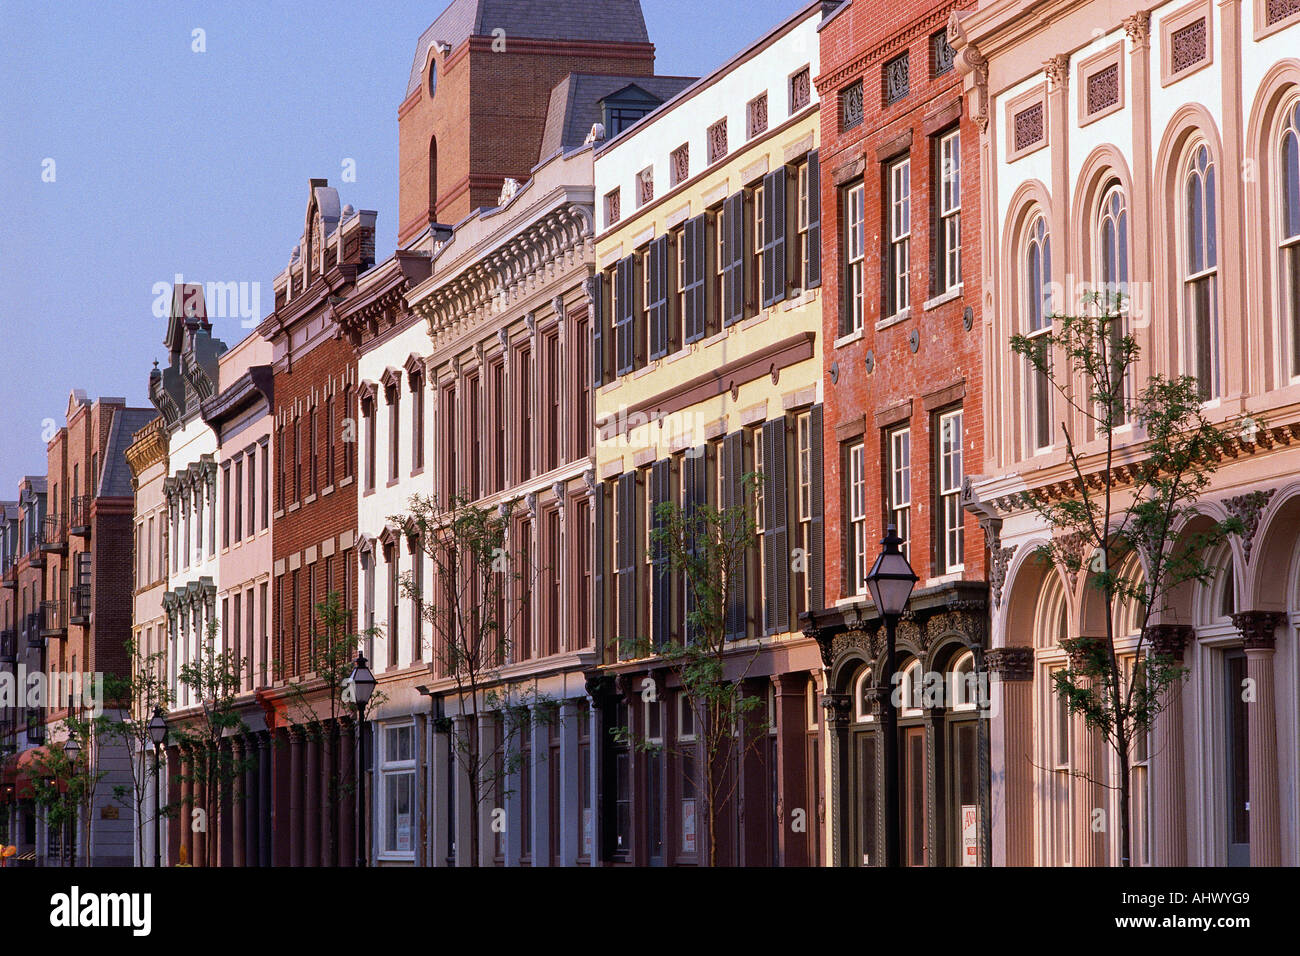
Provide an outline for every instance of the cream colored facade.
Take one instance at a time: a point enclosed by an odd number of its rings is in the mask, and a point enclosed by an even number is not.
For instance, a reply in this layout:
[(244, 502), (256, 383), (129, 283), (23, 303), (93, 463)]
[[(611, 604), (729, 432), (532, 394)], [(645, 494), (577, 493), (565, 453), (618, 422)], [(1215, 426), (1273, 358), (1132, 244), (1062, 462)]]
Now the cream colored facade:
[[(1180, 654), (1190, 673), (1136, 763), (1132, 861), (1138, 865), (1300, 864), (1300, 762), (1297, 758), (1300, 608), (1300, 450), (1300, 381), (1292, 350), (1300, 337), (1300, 257), (1291, 249), (1300, 239), (1300, 59), (1300, 7), (1264, 0), (1157, 4), (999, 1), (953, 17), (949, 30), (981, 137), (983, 223), (986, 460), (966, 496), (991, 532), (992, 648), (988, 658), (999, 709), (991, 733), (995, 864), (1096, 865), (1118, 862), (1114, 825), (1099, 833), (1091, 822), (1118, 814), (1116, 792), (1080, 778), (1114, 779), (1114, 757), (1054, 702), (1050, 672), (1065, 662), (1062, 639), (1098, 634), (1095, 594), (1084, 576), (1061, 573), (1035, 554), (1048, 529), (1012, 501), (1013, 493), (1070, 480), (1059, 421), (1083, 434), (1078, 414), (1038, 398), (1033, 377), (1007, 345), (1012, 334), (1032, 331), (1045, 293), (1056, 310), (1078, 312), (1080, 291), (1109, 280), (1127, 284), (1131, 329), (1143, 350), (1135, 380), (1157, 373), (1196, 375), (1204, 390), (1206, 415), (1240, 437), (1200, 505), (1208, 518), (1240, 517), (1247, 530), (1211, 559), (1218, 570), (1210, 586), (1185, 586), (1143, 637), (1127, 615), (1119, 624), (1121, 655), (1145, 647)], [(1135, 425), (1119, 432), (1122, 462), (1141, 458), (1142, 431)], [(1034, 287), (1032, 266), (1050, 249), (1046, 289)], [(1101, 467), (1101, 442), (1080, 448), (1092, 468)], [(1239, 705), (1239, 683), (1254, 696)], [(1108, 248), (1107, 234), (1127, 240)]]

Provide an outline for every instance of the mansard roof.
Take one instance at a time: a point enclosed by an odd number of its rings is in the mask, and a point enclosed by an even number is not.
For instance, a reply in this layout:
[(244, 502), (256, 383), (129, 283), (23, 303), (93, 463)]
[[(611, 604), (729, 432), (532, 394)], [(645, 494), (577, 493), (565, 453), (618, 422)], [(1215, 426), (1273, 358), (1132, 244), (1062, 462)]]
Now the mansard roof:
[(573, 73), (561, 80), (552, 91), (539, 158), (539, 163), (563, 150), (567, 151), (583, 145), (594, 123), (606, 123), (602, 104), (618, 100), (634, 103), (648, 110), (656, 108), (696, 81), (695, 77), (668, 76), (604, 75)]

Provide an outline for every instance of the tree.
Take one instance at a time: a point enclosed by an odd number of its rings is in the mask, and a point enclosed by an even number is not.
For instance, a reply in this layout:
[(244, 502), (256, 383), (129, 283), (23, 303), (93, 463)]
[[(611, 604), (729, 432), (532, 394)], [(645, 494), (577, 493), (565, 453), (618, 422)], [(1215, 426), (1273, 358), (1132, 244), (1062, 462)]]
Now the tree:
[[(718, 811), (734, 796), (740, 777), (739, 764), (766, 732), (765, 698), (743, 693), (743, 683), (761, 647), (757, 643), (739, 668), (733, 666), (728, 677), (728, 662), (738, 660), (735, 642), (728, 640), (728, 617), (743, 613), (745, 557), (756, 539), (756, 524), (747, 505), (761, 486), (762, 475), (751, 473), (743, 476), (741, 502), (723, 509), (704, 503), (685, 508), (671, 501), (656, 505), (650, 541), (658, 572), (681, 575), (687, 610), (685, 640), (668, 640), (658, 645), (642, 640), (623, 641), (636, 657), (661, 659), (676, 678), (693, 716), (701, 759), (684, 771), (705, 801), (709, 866), (716, 866)], [(628, 740), (628, 728), (611, 728), (618, 739)], [(654, 750), (642, 740), (637, 746)]]
[[(167, 709), (173, 701), (165, 679), (166, 651), (159, 651), (146, 655), (132, 637), (124, 645), (131, 667), (126, 675), (105, 674), (105, 698), (124, 704), (125, 716), (113, 723), (114, 734), (127, 745), (132, 775), (130, 786), (114, 787), (115, 798), (125, 806), (131, 806), (136, 824), (136, 845), (138, 858), (143, 866), (145, 858), (144, 840), (146, 802), (154, 784), (155, 762), (149, 757), (154, 745), (148, 728), (155, 708)], [(154, 813), (164, 813), (163, 807), (154, 807)]]
[[(1133, 751), (1140, 737), (1148, 734), (1186, 671), (1173, 656), (1160, 653), (1145, 640), (1151, 616), (1164, 610), (1172, 591), (1189, 582), (1207, 583), (1214, 573), (1204, 556), (1228, 535), (1243, 530), (1237, 519), (1213, 523), (1207, 530), (1179, 536), (1177, 531), (1199, 514), (1195, 504), (1208, 485), (1231, 438), (1206, 418), (1198, 381), (1191, 375), (1152, 375), (1139, 389), (1133, 386), (1140, 346), (1126, 329), (1123, 296), (1110, 290), (1085, 295), (1083, 315), (1052, 315), (1049, 330), (1033, 337), (1014, 335), (1010, 344), (1091, 434), (1082, 434), (1064, 418), (1060, 424), (1070, 475), (1068, 494), (1053, 497), (1042, 491), (1023, 492), (1020, 503), (1042, 517), (1054, 533), (1052, 543), (1041, 550), (1072, 577), (1086, 572), (1089, 586), (1099, 591), (1105, 618), (1104, 635), (1086, 635), (1066, 642), (1070, 664), (1055, 674), (1055, 692), (1116, 755), (1119, 784), (1090, 781), (1120, 790), (1120, 865), (1130, 866), (1130, 792)], [(1124, 662), (1116, 650), (1115, 611), (1120, 605), (1135, 609), (1138, 642)], [(1140, 457), (1133, 461), (1134, 445), (1117, 448), (1116, 429), (1131, 423)], [(1101, 441), (1101, 451), (1083, 452), (1081, 440)]]
[[(107, 773), (97, 769), (97, 755), (115, 733), (110, 719), (102, 715), (83, 717), (70, 713), (63, 722), (63, 743), (49, 745), (25, 771), (33, 788), (34, 801), (45, 810), (47, 826), (58, 828), (64, 835), (60, 854), (68, 864), (72, 864), (73, 832), (80, 828), (83, 865), (90, 865), (90, 844), (94, 798), (99, 783)], [(76, 741), (77, 751), (71, 756), (65, 748), (68, 740)]]
[[(350, 675), (367, 634), (351, 631), (351, 613), (344, 606), (337, 592), (329, 592), (325, 601), (315, 604), (316, 620), (312, 624), (309, 670), (316, 676), (308, 683), (294, 677), (287, 685), (286, 694), (296, 713), (294, 722), (306, 726), (308, 733), (320, 735), (326, 754), (326, 764), (336, 766), (335, 772), (329, 775), (325, 797), (328, 834), (329, 858), (337, 860), (338, 821), (335, 811), (345, 796), (355, 794), (358, 785), (354, 766), (342, 767), (335, 762), (334, 739), (330, 728), (337, 726), (339, 717), (355, 713), (355, 700), (351, 694)], [(367, 706), (372, 707), (386, 699), (384, 693), (376, 688)]]
[[(430, 561), (434, 594), (426, 595), (410, 573), (402, 575), (401, 591), (414, 602), (421, 618), (429, 623), (434, 653), (441, 676), (451, 679), (461, 720), (444, 722), (458, 771), (468, 782), (469, 865), (479, 866), (482, 807), (487, 800), (503, 800), (506, 780), (521, 769), (523, 758), (519, 739), (532, 722), (548, 724), (558, 719), (555, 702), (532, 689), (503, 682), (500, 668), (510, 660), (517, 626), (529, 612), (528, 595), (536, 581), (534, 569), (515, 570), (506, 545), (512, 507), (506, 503), (495, 509), (482, 508), (455, 494), (443, 509), (435, 496), (414, 495), (409, 499), (409, 513), (390, 517)], [(490, 729), (480, 726), (490, 717), (495, 723)]]
[[(178, 670), (178, 680), (201, 703), (197, 713), (174, 726), (172, 733), (179, 744), (190, 747), (196, 756), (191, 762), (192, 772), (179, 778), (203, 789), (203, 807), (195, 808), (192, 796), (189, 825), (204, 836), (207, 865), (215, 865), (217, 848), (217, 822), (219, 810), (233, 795), (236, 781), (246, 768), (248, 759), (236, 760), (231, 750), (221, 747), (222, 739), (229, 734), (240, 734), (248, 731), (236, 705), (243, 663), (229, 651), (215, 652), (217, 623), (211, 618), (203, 652), (196, 660), (183, 664)], [(194, 809), (202, 809), (202, 828), (195, 827)]]

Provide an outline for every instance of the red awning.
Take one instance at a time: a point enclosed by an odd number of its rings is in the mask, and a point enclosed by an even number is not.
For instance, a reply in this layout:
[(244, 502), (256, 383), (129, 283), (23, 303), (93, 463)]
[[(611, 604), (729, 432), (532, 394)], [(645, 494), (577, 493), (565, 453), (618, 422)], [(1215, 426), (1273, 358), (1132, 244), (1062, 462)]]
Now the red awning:
[(47, 758), (50, 752), (48, 746), (43, 745), (26, 749), (5, 759), (0, 767), (0, 793), (6, 801), (14, 799), (30, 799), (35, 795), (31, 780), (35, 776), (41, 776)]

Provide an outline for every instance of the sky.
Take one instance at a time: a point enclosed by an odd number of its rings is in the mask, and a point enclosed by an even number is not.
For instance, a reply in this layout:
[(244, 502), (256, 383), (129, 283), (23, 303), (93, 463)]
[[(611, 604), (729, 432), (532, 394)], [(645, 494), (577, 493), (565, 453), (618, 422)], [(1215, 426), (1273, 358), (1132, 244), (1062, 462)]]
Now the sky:
[[(0, 212), (0, 366), (0, 499), (14, 499), (21, 476), (46, 472), (45, 443), (63, 423), (72, 389), (147, 407), (147, 379), (154, 360), (166, 363), (162, 342), (166, 320), (155, 315), (156, 288), (176, 280), (245, 283), (247, 311), (252, 312), (254, 283), (260, 283), (260, 313), (248, 325), (238, 316), (214, 319), (215, 335), (233, 346), (273, 307), (272, 279), (283, 269), (301, 229), (310, 177), (326, 177), (355, 208), (378, 210), (377, 258), (382, 261), (395, 246), (397, 210), (397, 109), (403, 97), (418, 37), (446, 6), (445, 0), (344, 2), (87, 0), (48, 4), (0, 0)], [(641, 0), (660, 73), (703, 76), (802, 7), (805, 0), (709, 0), (711, 30), (693, 29), (702, 0)], [(355, 170), (355, 182), (339, 183), (345, 169)]]

